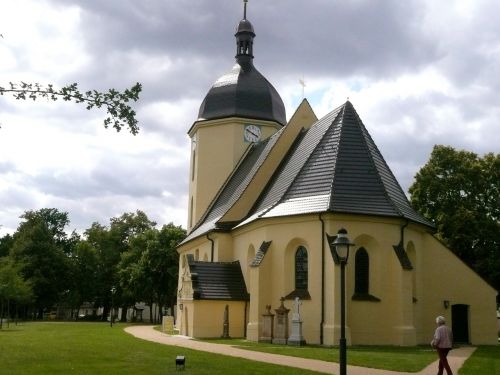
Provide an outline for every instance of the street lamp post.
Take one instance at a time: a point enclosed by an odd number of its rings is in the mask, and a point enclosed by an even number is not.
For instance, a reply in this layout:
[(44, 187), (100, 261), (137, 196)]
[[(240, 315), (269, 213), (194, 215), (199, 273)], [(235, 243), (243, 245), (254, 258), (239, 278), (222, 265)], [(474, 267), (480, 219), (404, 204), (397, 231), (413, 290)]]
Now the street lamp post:
[[(354, 245), (347, 237), (347, 231), (343, 228), (338, 231), (337, 236), (333, 243), (333, 249), (331, 249), (333, 259), (338, 258), (341, 268), (341, 336), (339, 342), (339, 359), (340, 375), (346, 375), (347, 371), (346, 370), (347, 356), (345, 332), (345, 266), (346, 266), (349, 254), (349, 248)], [(336, 254), (333, 254), (335, 250)]]
[(114, 314), (113, 312), (114, 308), (113, 298), (114, 300), (114, 295), (116, 292), (116, 288), (117, 287), (113, 286), (110, 291), (111, 291), (111, 300), (110, 317), (110, 325), (112, 328), (113, 324)]

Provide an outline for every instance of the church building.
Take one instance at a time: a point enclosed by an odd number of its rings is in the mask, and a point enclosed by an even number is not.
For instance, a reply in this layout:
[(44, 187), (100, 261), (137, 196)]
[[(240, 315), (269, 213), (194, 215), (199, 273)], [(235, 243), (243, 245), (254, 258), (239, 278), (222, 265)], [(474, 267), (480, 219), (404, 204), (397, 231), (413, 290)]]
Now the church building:
[(497, 343), (496, 322), (496, 291), (433, 236), (435, 226), (414, 210), (373, 140), (351, 102), (347, 101), (319, 120), (305, 99), (287, 122), (283, 101), (274, 87), (254, 66), (254, 27), (246, 17), (246, 13), (236, 28), (236, 62), (230, 71), (215, 81), (201, 104), (197, 119), (188, 131), (192, 146), (189, 185), (188, 236), (177, 248), (180, 255), (177, 312), (177, 326), (181, 334), (194, 337), (222, 337), (225, 324), (229, 335), (259, 342), (264, 330), (263, 316), (283, 305), (289, 309), (300, 299), (300, 316), (304, 340), (311, 344), (337, 345), (340, 337), (340, 267), (330, 251), (340, 228), (345, 228), (352, 243), (346, 267), (346, 332), (348, 344), (376, 344), (405, 345), (428, 344), (435, 329), (435, 317), (442, 314), (453, 329), (456, 341), (474, 344), (493, 344)]

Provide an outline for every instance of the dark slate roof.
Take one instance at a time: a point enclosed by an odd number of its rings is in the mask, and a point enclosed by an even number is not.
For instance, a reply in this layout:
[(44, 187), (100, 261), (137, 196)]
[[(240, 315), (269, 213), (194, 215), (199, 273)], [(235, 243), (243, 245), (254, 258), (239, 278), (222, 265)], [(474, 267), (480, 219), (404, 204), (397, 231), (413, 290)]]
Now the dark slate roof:
[(249, 296), (246, 287), (239, 261), (227, 263), (219, 262), (210, 262), (192, 261), (188, 263), (191, 275), (193, 291), (193, 298), (196, 300), (229, 300), (242, 301), (249, 300)]
[(254, 67), (251, 61), (245, 62), (237, 62), (230, 71), (217, 80), (207, 94), (200, 107), (198, 116), (198, 120), (209, 120), (236, 116), (240, 117), (264, 120), (276, 121), (282, 125), (286, 124), (286, 114), (283, 102), (279, 94), (269, 81)]
[[(245, 224), (260, 218), (327, 212), (370, 215), (402, 218), (434, 228), (433, 224), (424, 218), (411, 207), (405, 194), (374, 143), (351, 103), (348, 101), (315, 123), (310, 129), (302, 132), (292, 146), (255, 205), (250, 215), (240, 223), (231, 223), (231, 227)], [(218, 226), (217, 222), (230, 207), (240, 198), (249, 182), (265, 159), (281, 132), (286, 131), (286, 126), (266, 141), (255, 145), (253, 149), (239, 165), (225, 184), (206, 213), (188, 236), (185, 242), (215, 229), (231, 229)]]
[(331, 212), (399, 217), (433, 227), (431, 223), (416, 212), (410, 205), (402, 189), (386, 163), (350, 102), (348, 101), (312, 126), (296, 149), (292, 151), (289, 161), (279, 172), (263, 197), (253, 216), (268, 217), (318, 212)]

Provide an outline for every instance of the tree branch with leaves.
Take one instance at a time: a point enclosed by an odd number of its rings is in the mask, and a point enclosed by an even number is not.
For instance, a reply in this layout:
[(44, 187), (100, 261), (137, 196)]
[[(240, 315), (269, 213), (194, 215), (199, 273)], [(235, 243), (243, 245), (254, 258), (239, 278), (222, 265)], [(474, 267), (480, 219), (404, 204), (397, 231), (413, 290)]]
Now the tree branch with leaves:
[(136, 113), (132, 108), (129, 103), (138, 101), (140, 92), (142, 91), (142, 85), (138, 83), (122, 92), (112, 89), (105, 92), (100, 92), (96, 90), (92, 90), (83, 92), (79, 90), (77, 82), (58, 89), (51, 84), (45, 86), (38, 83), (29, 83), (23, 82), (17, 83), (9, 82), (9, 87), (4, 87), (0, 86), (0, 95), (11, 94), (16, 100), (26, 100), (30, 99), (34, 101), (40, 98), (45, 98), (50, 101), (62, 100), (85, 104), (88, 111), (94, 108), (106, 108), (107, 114), (104, 120), (104, 128), (111, 126), (118, 132), (125, 127), (135, 136), (139, 130)]

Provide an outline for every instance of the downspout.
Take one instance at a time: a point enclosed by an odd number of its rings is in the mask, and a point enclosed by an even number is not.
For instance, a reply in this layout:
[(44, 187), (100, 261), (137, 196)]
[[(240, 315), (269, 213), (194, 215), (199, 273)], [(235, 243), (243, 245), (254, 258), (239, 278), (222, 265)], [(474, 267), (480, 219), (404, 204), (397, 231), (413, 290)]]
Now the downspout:
[(325, 281), (324, 277), (325, 257), (325, 228), (325, 224), (322, 218), (320, 212), (319, 217), (320, 222), (321, 220), (321, 260), (322, 258), (321, 266), (322, 264), (321, 271), (321, 311), (320, 334), (320, 345), (323, 345), (324, 339), (324, 320), (325, 314), (324, 310), (325, 300)]
[(206, 237), (210, 242), (211, 240), (211, 262), (214, 262), (214, 240), (209, 237), (209, 234), (211, 233), (208, 233), (207, 232)]
[(248, 302), (249, 301), (245, 300), (244, 318), (244, 337), (246, 340), (247, 336), (247, 314)]
[(407, 218), (405, 224), (401, 226), (400, 231), (401, 231), (400, 236), (400, 243), (404, 248), (404, 229), (408, 226), (409, 222), (409, 221)]

